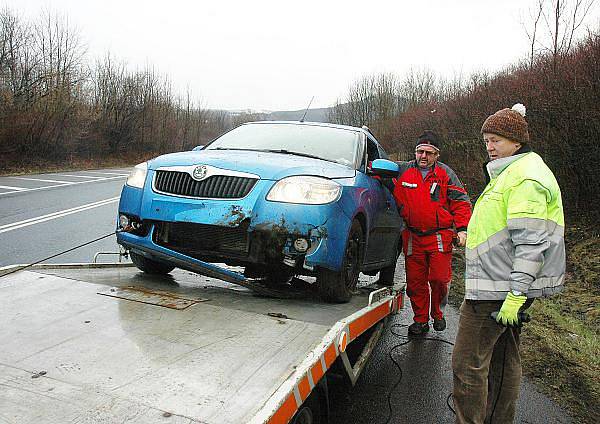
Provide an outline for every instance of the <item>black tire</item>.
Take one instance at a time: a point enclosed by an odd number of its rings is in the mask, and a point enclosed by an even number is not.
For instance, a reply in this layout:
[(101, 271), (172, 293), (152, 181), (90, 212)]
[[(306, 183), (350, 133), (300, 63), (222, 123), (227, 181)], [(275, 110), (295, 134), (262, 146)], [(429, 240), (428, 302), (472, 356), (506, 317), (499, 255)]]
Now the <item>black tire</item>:
[(149, 274), (164, 275), (170, 273), (176, 266), (152, 260), (140, 255), (130, 251), (130, 256), (132, 261), (137, 268), (144, 272)]
[(364, 239), (363, 231), (359, 222), (356, 219), (352, 224), (346, 246), (341, 271), (333, 271), (323, 268), (319, 270), (317, 278), (320, 296), (325, 301), (331, 303), (345, 303), (350, 300), (357, 283), (360, 272), (360, 267), (362, 263)]
[(401, 252), (401, 245), (398, 245), (396, 253), (396, 261), (392, 264), (380, 270), (378, 281), (377, 281), (379, 285), (388, 286), (390, 287), (394, 285), (394, 280), (397, 262), (399, 256)]
[(300, 407), (290, 422), (290, 424), (320, 424), (322, 420), (321, 419), (321, 407), (319, 399), (319, 393), (315, 390), (304, 403)]
[(248, 278), (259, 278), (264, 276), (264, 270), (260, 267), (256, 265), (252, 264), (250, 264), (245, 266), (243, 275)]
[(250, 264), (245, 267), (244, 272), (244, 276), (248, 278), (265, 278), (265, 284), (276, 287), (286, 284), (294, 276), (289, 272), (281, 268), (270, 266), (272, 267)]

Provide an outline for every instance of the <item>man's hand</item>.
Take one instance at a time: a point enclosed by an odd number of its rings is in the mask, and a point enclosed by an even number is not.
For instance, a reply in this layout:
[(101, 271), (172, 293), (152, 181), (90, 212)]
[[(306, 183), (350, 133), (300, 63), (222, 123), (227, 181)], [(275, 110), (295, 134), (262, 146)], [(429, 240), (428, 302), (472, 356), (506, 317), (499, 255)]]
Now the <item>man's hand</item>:
[(464, 247), (466, 244), (467, 236), (467, 232), (465, 231), (459, 231), (457, 234), (457, 245), (461, 247)]
[(520, 326), (519, 313), (520, 308), (522, 307), (527, 300), (527, 296), (523, 294), (521, 295), (516, 295), (511, 292), (509, 292), (506, 297), (496, 318), (496, 321), (500, 324), (507, 327), (516, 327)]

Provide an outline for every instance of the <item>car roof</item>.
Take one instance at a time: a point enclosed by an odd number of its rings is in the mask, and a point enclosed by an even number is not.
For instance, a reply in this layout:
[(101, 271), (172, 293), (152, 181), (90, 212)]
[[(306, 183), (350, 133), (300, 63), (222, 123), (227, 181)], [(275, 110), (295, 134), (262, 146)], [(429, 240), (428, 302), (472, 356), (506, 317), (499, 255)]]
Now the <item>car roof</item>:
[(254, 121), (250, 122), (247, 122), (241, 125), (279, 124), (288, 124), (301, 125), (316, 126), (334, 128), (360, 132), (368, 136), (369, 136), (377, 141), (375, 137), (368, 131), (363, 128), (338, 124), (317, 122), (293, 121)]

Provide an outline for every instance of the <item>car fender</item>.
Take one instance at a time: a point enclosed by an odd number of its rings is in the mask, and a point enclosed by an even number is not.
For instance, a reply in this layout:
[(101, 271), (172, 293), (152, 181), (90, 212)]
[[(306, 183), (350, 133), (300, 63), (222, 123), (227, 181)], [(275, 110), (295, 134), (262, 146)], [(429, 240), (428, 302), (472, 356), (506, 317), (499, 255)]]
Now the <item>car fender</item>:
[(363, 224), (366, 235), (368, 234), (372, 225), (370, 214), (365, 206), (366, 204), (366, 200), (367, 188), (363, 187), (355, 187), (348, 184), (343, 187), (344, 191), (338, 203), (342, 211), (350, 221), (354, 220), (358, 215), (362, 215), (364, 218), (362, 224)]
[(141, 213), (141, 209), (143, 194), (143, 190), (138, 188), (127, 186), (129, 185), (124, 185), (122, 189), (118, 209), (120, 213), (131, 215), (138, 217), (140, 217)]

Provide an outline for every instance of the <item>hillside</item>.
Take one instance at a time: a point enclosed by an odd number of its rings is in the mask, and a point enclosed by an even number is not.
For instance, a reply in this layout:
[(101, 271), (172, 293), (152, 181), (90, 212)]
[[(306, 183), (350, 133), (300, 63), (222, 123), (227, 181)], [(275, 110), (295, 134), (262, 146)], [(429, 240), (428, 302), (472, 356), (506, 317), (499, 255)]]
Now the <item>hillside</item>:
[[(245, 118), (251, 118), (251, 120), (285, 121), (297, 121), (301, 119), (305, 113), (305, 109), (285, 111), (258, 111), (249, 109), (247, 110), (233, 110), (225, 111), (234, 119), (249, 120)], [(306, 111), (305, 121), (314, 122), (329, 122), (328, 118), (331, 110), (331, 108), (313, 108)]]

